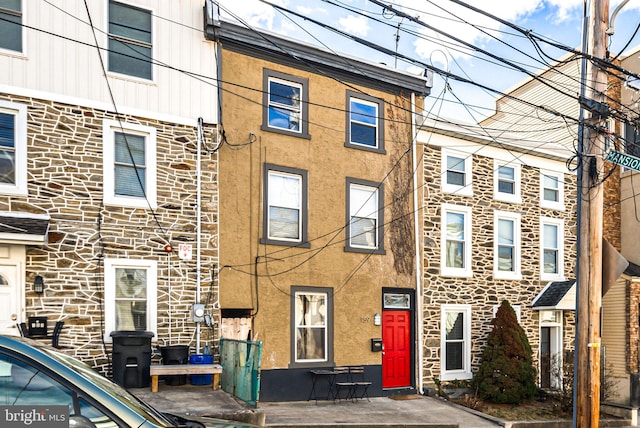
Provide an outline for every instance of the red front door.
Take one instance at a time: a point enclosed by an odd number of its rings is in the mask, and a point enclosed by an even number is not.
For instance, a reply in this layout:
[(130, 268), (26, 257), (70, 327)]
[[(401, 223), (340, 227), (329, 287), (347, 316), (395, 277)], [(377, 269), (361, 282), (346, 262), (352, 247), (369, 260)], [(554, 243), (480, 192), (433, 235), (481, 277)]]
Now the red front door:
[(411, 322), (410, 311), (406, 311), (388, 310), (383, 312), (382, 335), (384, 348), (382, 362), (382, 384), (383, 388), (411, 387)]

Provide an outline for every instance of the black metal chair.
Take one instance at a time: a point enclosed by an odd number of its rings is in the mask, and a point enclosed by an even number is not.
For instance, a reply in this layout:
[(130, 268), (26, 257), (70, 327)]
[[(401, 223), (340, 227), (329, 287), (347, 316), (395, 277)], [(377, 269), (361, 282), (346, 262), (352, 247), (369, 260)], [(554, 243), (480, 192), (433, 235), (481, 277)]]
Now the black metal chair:
[(22, 323), (17, 323), (17, 327), (21, 337), (28, 337), (28, 331), (27, 326), (25, 322), (20, 322)]
[[(334, 402), (337, 398), (339, 402), (342, 398), (346, 399), (350, 399), (354, 397), (355, 388), (355, 384), (351, 378), (349, 367), (335, 367), (334, 371), (336, 375), (335, 386), (335, 391)], [(343, 397), (342, 391), (346, 391)]]
[(17, 327), (19, 332), (22, 337), (29, 337), (39, 339), (47, 338), (45, 339), (51, 339), (51, 345), (56, 348), (60, 348), (59, 342), (59, 338), (63, 327), (64, 327), (64, 321), (57, 321), (51, 334), (52, 335), (46, 334), (31, 334), (26, 322), (17, 323)]
[(52, 346), (55, 348), (60, 348), (59, 343), (59, 337), (61, 332), (64, 325), (64, 321), (57, 321), (55, 324), (51, 337), (52, 342)]
[(354, 390), (352, 394), (352, 398), (358, 399), (362, 399), (366, 397), (369, 402), (368, 389), (371, 386), (372, 382), (365, 379), (365, 370), (363, 366), (353, 366), (349, 368), (351, 380), (354, 384)]

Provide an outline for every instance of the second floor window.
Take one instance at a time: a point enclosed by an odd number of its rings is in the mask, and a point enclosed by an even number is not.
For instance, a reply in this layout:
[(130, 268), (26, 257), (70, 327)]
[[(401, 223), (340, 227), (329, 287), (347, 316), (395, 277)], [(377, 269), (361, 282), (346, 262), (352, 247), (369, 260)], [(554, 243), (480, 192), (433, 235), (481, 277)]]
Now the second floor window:
[(520, 272), (520, 215), (516, 213), (502, 212), (496, 211), (494, 215), (494, 276), (498, 279), (515, 279), (519, 278)]
[(559, 279), (563, 278), (563, 225), (562, 219), (542, 218), (541, 221), (541, 279), (550, 280)]
[(442, 209), (442, 229), (441, 272), (443, 276), (468, 277), (472, 275), (471, 264), (471, 207), (466, 207), (443, 204)]
[(27, 107), (24, 105), (0, 100), (0, 193), (7, 194), (14, 194), (27, 195)]
[(306, 224), (307, 208), (306, 171), (272, 165), (265, 165), (265, 173), (264, 194), (266, 199), (264, 217), (264, 240), (270, 243), (291, 244), (298, 244), (306, 241)]
[(0, 0), (0, 48), (18, 52), (22, 52), (22, 9), (21, 0)]
[(147, 10), (110, 0), (109, 4), (108, 41), (109, 39), (108, 67), (109, 71), (149, 80), (152, 80), (152, 37), (151, 12)]
[(351, 179), (347, 179), (347, 192), (348, 198), (347, 203), (348, 215), (347, 240), (345, 248), (348, 251), (368, 251), (383, 252), (382, 242), (383, 202), (383, 190), (380, 184), (361, 180)]
[(138, 125), (123, 124), (113, 121), (104, 121), (104, 146), (105, 202), (116, 205), (145, 208), (156, 208), (156, 156), (155, 129)]

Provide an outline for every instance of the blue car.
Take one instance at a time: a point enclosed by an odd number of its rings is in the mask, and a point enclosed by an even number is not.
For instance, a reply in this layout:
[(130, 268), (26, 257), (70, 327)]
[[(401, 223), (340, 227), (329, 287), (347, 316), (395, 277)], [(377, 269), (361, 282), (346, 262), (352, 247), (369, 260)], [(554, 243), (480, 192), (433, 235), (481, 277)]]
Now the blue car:
[(86, 364), (51, 347), (27, 338), (0, 335), (0, 427), (60, 428), (64, 427), (111, 428), (129, 427), (133, 428), (160, 427), (164, 428), (245, 427), (253, 426), (212, 418), (183, 416), (161, 413), (138, 399), (120, 386), (101, 375)]

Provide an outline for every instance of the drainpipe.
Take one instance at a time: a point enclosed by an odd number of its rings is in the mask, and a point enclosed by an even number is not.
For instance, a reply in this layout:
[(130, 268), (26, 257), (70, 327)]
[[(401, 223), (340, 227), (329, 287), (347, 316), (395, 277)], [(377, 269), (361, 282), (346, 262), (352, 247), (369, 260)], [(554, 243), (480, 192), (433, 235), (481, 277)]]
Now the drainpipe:
[[(196, 289), (196, 296), (195, 300), (198, 304), (201, 299), (201, 253), (200, 249), (201, 243), (201, 167), (202, 126), (203, 126), (203, 120), (200, 116), (197, 121), (197, 152), (196, 175), (197, 184), (196, 207)], [(200, 322), (196, 322), (196, 353), (200, 355), (200, 336), (201, 324)]]
[(420, 231), (419, 227), (420, 223), (418, 217), (421, 212), (418, 208), (418, 176), (417, 153), (417, 139), (415, 93), (411, 93), (411, 125), (412, 147), (412, 159), (414, 171), (413, 176), (413, 182), (414, 190), (413, 194), (414, 202), (415, 255), (416, 265), (416, 316), (417, 346), (418, 389), (421, 395), (424, 393), (423, 386), (423, 371), (422, 367), (423, 355), (423, 335), (422, 280), (422, 265), (420, 257)]

